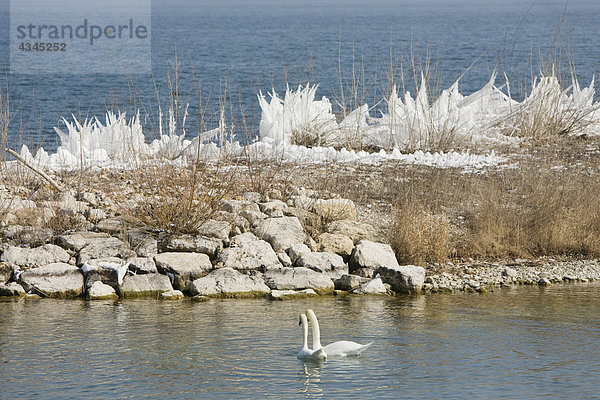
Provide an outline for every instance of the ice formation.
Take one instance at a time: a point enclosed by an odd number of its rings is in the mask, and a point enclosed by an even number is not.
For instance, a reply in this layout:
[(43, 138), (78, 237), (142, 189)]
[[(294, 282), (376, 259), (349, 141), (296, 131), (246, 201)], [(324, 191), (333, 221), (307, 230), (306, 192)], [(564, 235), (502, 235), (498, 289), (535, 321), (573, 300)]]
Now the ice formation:
[[(387, 108), (377, 117), (370, 116), (367, 103), (348, 113), (338, 122), (328, 98), (316, 99), (317, 85), (300, 86), (297, 90), (287, 89), (283, 99), (274, 90), (266, 96), (259, 92), (258, 99), (262, 111), (259, 140), (245, 146), (231, 140), (223, 114), (218, 128), (207, 132), (192, 140), (185, 139), (185, 114), (180, 128), (171, 113), (164, 133), (161, 123), (158, 138), (147, 144), (139, 113), (129, 120), (124, 113), (107, 113), (104, 124), (97, 118), (82, 121), (62, 119), (67, 131), (55, 128), (61, 142), (55, 154), (49, 154), (40, 148), (34, 157), (25, 145), (21, 150), (21, 156), (30, 162), (50, 169), (71, 169), (87, 167), (133, 167), (146, 160), (159, 157), (183, 163), (194, 157), (216, 161), (225, 154), (232, 156), (248, 155), (257, 159), (278, 159), (291, 162), (312, 163), (331, 161), (369, 163), (390, 160), (441, 167), (482, 168), (507, 161), (492, 151), (486, 155), (476, 155), (465, 152), (429, 153), (430, 149), (464, 147), (474, 144), (492, 145), (499, 142), (513, 142), (533, 129), (546, 132), (600, 135), (600, 102), (594, 102), (594, 79), (588, 87), (581, 88), (576, 79), (568, 89), (562, 89), (556, 76), (542, 77), (534, 81), (530, 94), (521, 102), (512, 99), (507, 81), (506, 93), (495, 85), (496, 77), (495, 73), (483, 88), (466, 97), (460, 93), (458, 80), (431, 103), (424, 77), (415, 98), (407, 91), (401, 96), (395, 87), (386, 102)], [(389, 149), (374, 153), (346, 149), (375, 147)]]

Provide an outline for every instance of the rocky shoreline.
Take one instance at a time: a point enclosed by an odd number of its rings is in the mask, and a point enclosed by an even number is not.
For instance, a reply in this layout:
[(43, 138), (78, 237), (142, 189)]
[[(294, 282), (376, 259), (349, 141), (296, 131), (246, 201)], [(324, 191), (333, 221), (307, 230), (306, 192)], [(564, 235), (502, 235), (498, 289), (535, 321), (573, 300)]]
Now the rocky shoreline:
[[(276, 300), (332, 294), (383, 295), (470, 291), (483, 293), (496, 287), (524, 284), (545, 286), (565, 282), (588, 282), (600, 279), (600, 263), (596, 261), (518, 260), (507, 263), (476, 263), (431, 265), (426, 268), (409, 265), (399, 265), (394, 252), (372, 225), (357, 221), (357, 210), (351, 199), (318, 199), (312, 191), (296, 188), (286, 202), (263, 197), (259, 193), (248, 192), (235, 199), (221, 201), (217, 210), (203, 224), (196, 235), (170, 234), (137, 227), (112, 211), (108, 200), (96, 194), (64, 192), (54, 200), (37, 204), (5, 191), (0, 192), (0, 199), (11, 205), (4, 216), (0, 249), (0, 297), (40, 297), (96, 300), (145, 297), (169, 300), (191, 299), (202, 301), (214, 297), (265, 297)], [(54, 235), (51, 229), (14, 224), (19, 214), (35, 215), (37, 219), (54, 218), (59, 211), (85, 228)], [(322, 232), (308, 229), (315, 221), (329, 221)]]

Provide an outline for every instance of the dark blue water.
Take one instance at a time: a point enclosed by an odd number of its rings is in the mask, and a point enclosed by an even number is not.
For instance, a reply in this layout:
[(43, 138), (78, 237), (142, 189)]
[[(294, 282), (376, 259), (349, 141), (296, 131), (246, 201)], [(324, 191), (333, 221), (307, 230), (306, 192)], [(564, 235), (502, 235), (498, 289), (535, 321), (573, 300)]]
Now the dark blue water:
[[(238, 0), (204, 1), (180, 0), (153, 0), (152, 5), (152, 74), (98, 75), (2, 74), (3, 93), (8, 85), (13, 116), (9, 137), (12, 143), (42, 144), (47, 148), (55, 147), (57, 138), (52, 128), (60, 125), (60, 116), (103, 116), (107, 110), (125, 110), (131, 114), (140, 108), (148, 138), (158, 134), (158, 104), (168, 108), (167, 72), (176, 56), (181, 61), (180, 96), (183, 103), (191, 103), (187, 131), (192, 136), (200, 125), (199, 110), (203, 111), (203, 130), (217, 126), (219, 104), (226, 104), (228, 121), (235, 124), (237, 134), (256, 134), (260, 112), (255, 94), (275, 88), (281, 94), (288, 83), (292, 87), (309, 81), (320, 84), (318, 95), (330, 97), (336, 111), (340, 109), (334, 100), (340, 100), (340, 70), (346, 97), (354, 68), (363, 89), (359, 100), (376, 106), (389, 90), (388, 72), (391, 59), (395, 67), (395, 81), (400, 82), (400, 64), (404, 66), (407, 88), (414, 92), (414, 80), (411, 71), (412, 58), (419, 67), (425, 65), (429, 53), (433, 81), (439, 82), (439, 89), (445, 88), (464, 73), (461, 90), (466, 94), (482, 88), (494, 69), (510, 77), (512, 93), (522, 92), (548, 56), (548, 48), (561, 48), (560, 62), (564, 67), (570, 60), (580, 79), (587, 85), (598, 66), (600, 51), (598, 20), (600, 16), (600, 2), (592, 0), (551, 0), (532, 2), (496, 0), (358, 1), (329, 0), (313, 1)], [(0, 61), (6, 63), (6, 54), (0, 54)]]

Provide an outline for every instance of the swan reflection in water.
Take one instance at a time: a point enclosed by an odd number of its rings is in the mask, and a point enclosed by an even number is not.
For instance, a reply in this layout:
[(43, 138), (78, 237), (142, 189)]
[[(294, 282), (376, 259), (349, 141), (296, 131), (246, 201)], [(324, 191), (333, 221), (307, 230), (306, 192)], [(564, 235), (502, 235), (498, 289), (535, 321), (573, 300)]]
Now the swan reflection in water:
[(299, 392), (304, 394), (308, 397), (323, 397), (323, 390), (320, 386), (321, 380), (321, 368), (323, 367), (325, 360), (300, 360), (301, 369), (298, 373), (298, 381), (303, 385), (299, 388)]

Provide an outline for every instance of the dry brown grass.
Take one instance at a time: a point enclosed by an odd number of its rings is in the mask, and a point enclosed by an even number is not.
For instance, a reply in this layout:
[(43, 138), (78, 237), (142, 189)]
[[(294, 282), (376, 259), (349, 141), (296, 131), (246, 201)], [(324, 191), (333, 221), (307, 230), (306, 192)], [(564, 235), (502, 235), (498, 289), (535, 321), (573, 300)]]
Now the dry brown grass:
[(450, 259), (487, 259), (522, 258), (542, 256), (600, 257), (600, 140), (568, 138), (545, 144), (526, 145), (521, 149), (512, 149), (511, 162), (518, 162), (518, 168), (492, 169), (484, 173), (464, 173), (459, 169), (443, 169), (406, 165), (391, 162), (378, 166), (332, 166), (318, 169), (306, 175), (305, 185), (321, 191), (338, 193), (354, 201), (360, 209), (359, 218), (374, 225), (379, 232), (386, 233), (401, 262), (427, 263)]
[(422, 264), (428, 262), (441, 262), (447, 259), (450, 255), (451, 250), (450, 225), (446, 215), (435, 215), (413, 204), (400, 207), (394, 217), (394, 224), (391, 231), (391, 244), (395, 252), (399, 262), (409, 264)]

